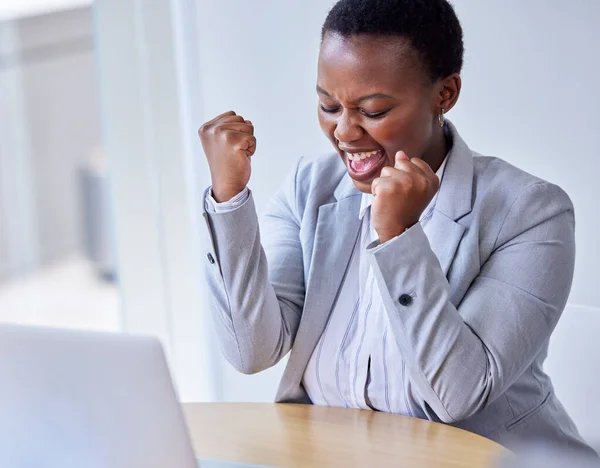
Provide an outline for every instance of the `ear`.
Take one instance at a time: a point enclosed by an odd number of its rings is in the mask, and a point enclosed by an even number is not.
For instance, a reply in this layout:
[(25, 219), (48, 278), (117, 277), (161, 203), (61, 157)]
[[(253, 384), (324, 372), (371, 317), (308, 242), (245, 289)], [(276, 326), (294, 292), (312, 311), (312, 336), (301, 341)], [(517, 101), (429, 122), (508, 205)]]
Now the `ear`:
[(441, 80), (437, 84), (437, 92), (435, 102), (436, 108), (436, 112), (443, 108), (445, 113), (451, 110), (455, 106), (460, 94), (462, 83), (460, 75), (455, 73)]

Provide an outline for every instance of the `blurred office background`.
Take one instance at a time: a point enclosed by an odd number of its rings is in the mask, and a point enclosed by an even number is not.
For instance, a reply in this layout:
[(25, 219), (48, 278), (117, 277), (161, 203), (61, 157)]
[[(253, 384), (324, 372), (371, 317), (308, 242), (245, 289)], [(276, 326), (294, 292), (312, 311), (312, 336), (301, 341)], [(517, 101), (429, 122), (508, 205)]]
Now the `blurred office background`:
[[(210, 183), (196, 132), (201, 123), (231, 108), (255, 122), (259, 150), (253, 162), (252, 186), (260, 212), (297, 156), (331, 151), (316, 120), (315, 74), (321, 24), (333, 0), (220, 0), (107, 0), (85, 1), (4, 0), (0, 5), (0, 321), (151, 333), (160, 337), (166, 346), (182, 399), (272, 401), (283, 364), (256, 376), (238, 375), (220, 356), (212, 335), (202, 272), (206, 258), (202, 239), (201, 192)], [(595, 241), (600, 225), (600, 185), (595, 181), (600, 168), (600, 98), (595, 89), (600, 68), (595, 50), (600, 42), (600, 3), (595, 0), (504, 0), (454, 0), (465, 34), (466, 53), (461, 100), (449, 116), (473, 150), (497, 156), (564, 187), (576, 206), (578, 253), (575, 279), (569, 304), (552, 339), (546, 370), (555, 378), (556, 391), (588, 440), (599, 443), (600, 379), (595, 372), (600, 356), (600, 345), (595, 337), (600, 327), (600, 290), (597, 279), (600, 252)]]
[[(97, 212), (103, 219), (92, 220), (100, 225), (92, 227), (86, 218), (95, 210), (106, 210), (106, 203), (90, 203), (95, 197), (99, 202), (106, 187), (94, 180), (103, 171), (100, 110), (91, 6), (89, 2), (25, 1), (4, 0), (0, 5), (0, 319), (27, 323), (114, 330), (119, 329), (119, 310), (118, 291), (114, 282), (104, 280), (110, 276), (113, 261), (107, 249), (97, 260), (106, 264), (98, 267), (91, 261), (92, 236), (104, 236), (111, 218)], [(100, 248), (109, 242), (96, 242)]]

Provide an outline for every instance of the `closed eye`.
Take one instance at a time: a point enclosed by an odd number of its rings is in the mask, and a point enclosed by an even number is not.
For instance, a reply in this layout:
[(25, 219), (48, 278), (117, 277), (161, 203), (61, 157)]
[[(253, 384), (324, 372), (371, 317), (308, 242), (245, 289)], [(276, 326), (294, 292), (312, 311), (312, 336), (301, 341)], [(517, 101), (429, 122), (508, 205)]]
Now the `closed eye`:
[[(369, 118), (374, 118), (374, 119), (382, 117), (388, 113), (391, 109), (386, 109), (386, 110), (379, 112), (373, 113), (369, 113), (363, 110), (360, 111), (363, 115)], [(340, 111), (341, 109), (340, 107), (336, 107), (330, 108), (320, 105), (320, 108), (323, 112), (328, 113), (336, 113)]]
[(364, 111), (362, 112), (363, 114), (364, 115), (369, 118), (378, 118), (382, 117), (387, 114), (390, 110), (391, 109), (388, 109), (383, 111), (375, 113), (368, 113)]
[(322, 105), (320, 105), (320, 107), (323, 112), (330, 113), (335, 113), (339, 111), (340, 109), (339, 107), (335, 108), (328, 108)]

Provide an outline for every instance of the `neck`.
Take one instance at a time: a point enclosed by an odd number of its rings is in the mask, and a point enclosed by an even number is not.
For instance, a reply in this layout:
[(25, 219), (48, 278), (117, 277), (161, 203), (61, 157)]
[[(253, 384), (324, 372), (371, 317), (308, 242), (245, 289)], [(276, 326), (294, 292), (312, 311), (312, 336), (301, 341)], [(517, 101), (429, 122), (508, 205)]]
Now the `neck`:
[(423, 160), (431, 167), (434, 172), (437, 172), (441, 166), (451, 146), (450, 138), (447, 138), (445, 129), (436, 125), (430, 146), (423, 156)]

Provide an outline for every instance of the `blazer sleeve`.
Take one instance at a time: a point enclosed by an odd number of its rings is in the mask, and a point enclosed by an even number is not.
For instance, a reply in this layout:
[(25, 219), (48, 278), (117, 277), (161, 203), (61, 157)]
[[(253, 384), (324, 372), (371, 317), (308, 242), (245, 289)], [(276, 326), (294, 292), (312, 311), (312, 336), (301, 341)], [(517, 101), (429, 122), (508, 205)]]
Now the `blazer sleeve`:
[(205, 272), (212, 305), (211, 309), (219, 340), (224, 356), (238, 371), (249, 374), (259, 372), (276, 364), (290, 349), (298, 328), (304, 301), (304, 276), (302, 252), (299, 236), (300, 228), (295, 201), (296, 177), (299, 162), (270, 204), (262, 224), (263, 237), (262, 244), (258, 219), (252, 194), (237, 209), (219, 213), (204, 211), (208, 237), (206, 244), (212, 251), (208, 252)]
[[(524, 190), (513, 203), (500, 230), (493, 250), (457, 308), (449, 300), (449, 284), (421, 226), (416, 225), (400, 236), (386, 243), (369, 249), (368, 255), (381, 291), (392, 328), (405, 360), (410, 378), (420, 395), (443, 422), (450, 423), (465, 419), (484, 409), (507, 390), (531, 364), (549, 338), (566, 304), (572, 282), (575, 252), (573, 207), (568, 197), (559, 187), (546, 183), (537, 183)], [(413, 295), (413, 301), (407, 301), (405, 294)], [(401, 268), (397, 259), (403, 259)]]

